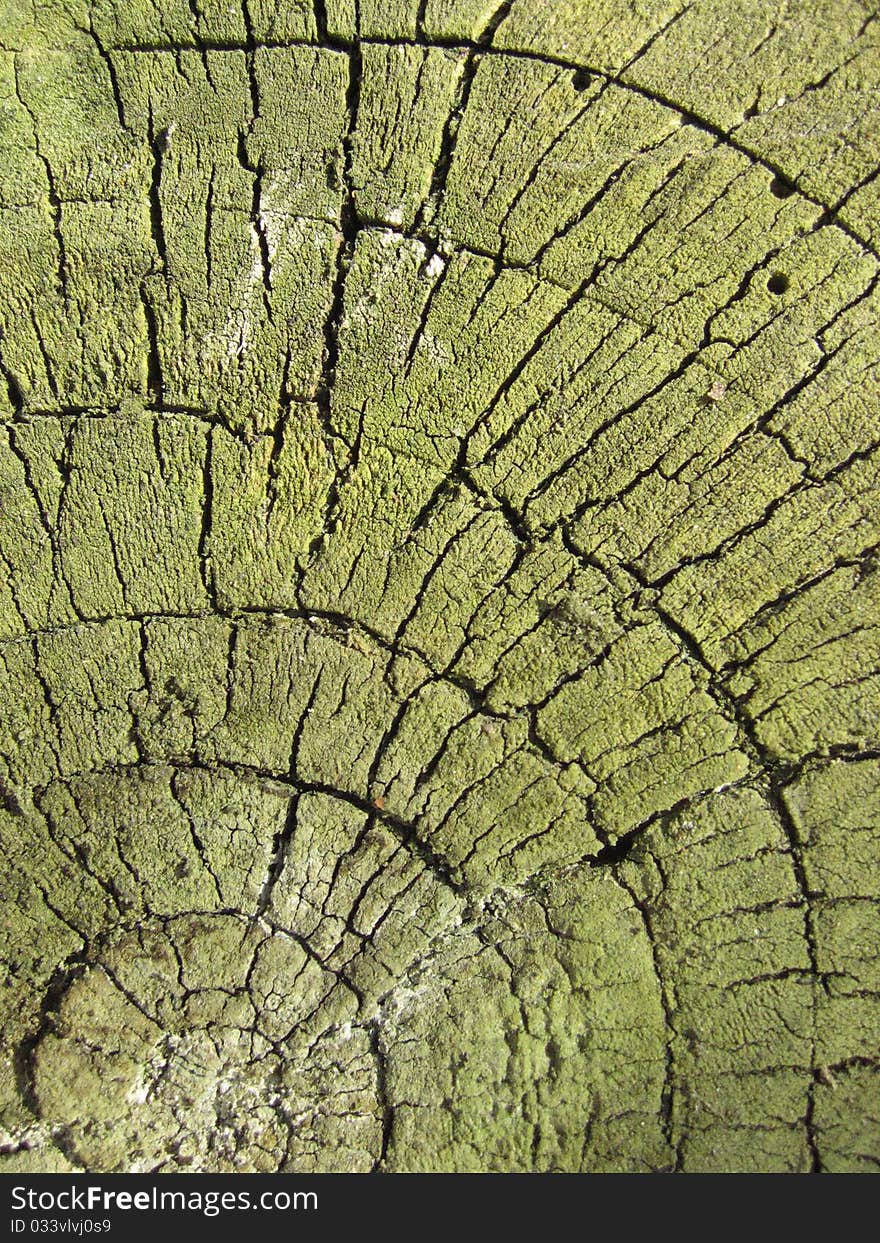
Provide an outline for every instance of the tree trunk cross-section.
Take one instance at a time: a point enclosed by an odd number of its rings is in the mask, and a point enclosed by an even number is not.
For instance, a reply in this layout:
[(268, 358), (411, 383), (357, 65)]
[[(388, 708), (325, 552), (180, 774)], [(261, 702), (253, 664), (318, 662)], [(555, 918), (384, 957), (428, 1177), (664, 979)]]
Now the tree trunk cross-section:
[(880, 19), (871, 0), (509, 0), (47, 0), (0, 4), (0, 424), (0, 806), (3, 975), (0, 1170), (869, 1171), (880, 1166), (880, 876), (878, 496), (880, 353)]

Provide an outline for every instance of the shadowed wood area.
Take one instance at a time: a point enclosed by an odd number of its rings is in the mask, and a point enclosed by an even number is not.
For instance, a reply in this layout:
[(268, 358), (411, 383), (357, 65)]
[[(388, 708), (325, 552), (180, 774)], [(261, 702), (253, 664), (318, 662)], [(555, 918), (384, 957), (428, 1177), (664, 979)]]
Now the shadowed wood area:
[(880, 426), (880, 19), (863, 0), (564, 0), (281, 0), (6, 0), (0, 4), (0, 912), (0, 1171), (871, 1171), (880, 1167), (880, 683), (878, 561)]

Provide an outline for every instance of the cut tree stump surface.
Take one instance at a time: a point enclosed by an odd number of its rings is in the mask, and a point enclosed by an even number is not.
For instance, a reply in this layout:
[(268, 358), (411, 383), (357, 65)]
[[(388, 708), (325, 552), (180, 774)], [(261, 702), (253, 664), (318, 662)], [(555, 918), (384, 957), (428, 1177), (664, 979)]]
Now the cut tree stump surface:
[(326, 0), (5, 1), (0, 7), (0, 561), (0, 807), (3, 976), (0, 1170), (875, 1171), (880, 1163), (880, 877), (878, 491), (880, 356), (880, 18), (862, 0), (568, 0)]

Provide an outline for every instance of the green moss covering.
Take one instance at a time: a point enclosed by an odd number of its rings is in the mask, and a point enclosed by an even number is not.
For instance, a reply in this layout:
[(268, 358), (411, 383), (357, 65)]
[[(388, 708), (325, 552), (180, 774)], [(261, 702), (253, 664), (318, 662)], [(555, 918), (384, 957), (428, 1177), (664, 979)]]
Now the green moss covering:
[(0, 13), (0, 1171), (846, 1171), (880, 1167), (878, 508), (878, 81), (880, 25), (868, 2), (533, 0), (242, 0), (2, 0)]

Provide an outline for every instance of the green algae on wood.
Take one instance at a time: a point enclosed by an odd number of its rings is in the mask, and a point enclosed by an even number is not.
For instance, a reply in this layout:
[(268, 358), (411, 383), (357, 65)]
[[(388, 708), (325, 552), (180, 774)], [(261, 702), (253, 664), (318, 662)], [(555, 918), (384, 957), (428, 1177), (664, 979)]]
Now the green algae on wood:
[(880, 1160), (878, 956), (878, 307), (876, 90), (880, 25), (867, 3), (684, 2), (379, 0), (242, 4), (7, 0), (0, 21), (0, 816), (4, 991), (0, 1011), (0, 1170), (872, 1170)]

